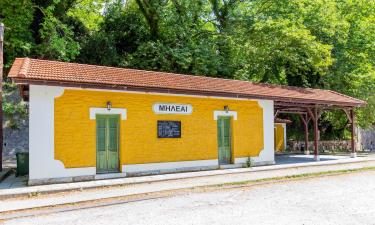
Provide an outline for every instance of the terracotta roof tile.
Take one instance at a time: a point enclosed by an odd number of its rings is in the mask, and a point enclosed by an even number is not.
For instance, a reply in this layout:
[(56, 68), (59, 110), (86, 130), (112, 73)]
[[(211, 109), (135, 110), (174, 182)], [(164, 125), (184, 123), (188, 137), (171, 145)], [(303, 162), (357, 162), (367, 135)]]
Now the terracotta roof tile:
[(319, 104), (326, 104), (356, 106), (364, 105), (366, 102), (332, 91), (319, 89), (301, 88), (286, 86), (255, 83), (245, 81), (224, 79), (199, 76), (177, 74), (162, 72), (158, 72), (120, 68), (53, 61), (25, 58), (17, 58), (14, 63), (9, 73), (9, 77), (20, 83), (28, 83), (38, 81), (49, 82), (49, 81), (70, 83), (75, 84), (94, 84), (98, 86), (113, 86), (164, 89), (186, 92), (205, 92), (220, 96), (224, 94), (238, 95), (248, 97), (286, 101), (305, 102), (307, 101)]

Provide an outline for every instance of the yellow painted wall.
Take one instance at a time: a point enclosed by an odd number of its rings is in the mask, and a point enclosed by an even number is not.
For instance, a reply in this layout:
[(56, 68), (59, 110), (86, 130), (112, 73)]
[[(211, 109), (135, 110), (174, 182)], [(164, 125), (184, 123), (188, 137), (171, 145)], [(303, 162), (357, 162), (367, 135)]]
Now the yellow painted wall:
[[(233, 157), (258, 156), (264, 145), (263, 140), (263, 109), (258, 105), (257, 101), (245, 100), (217, 99), (204, 97), (172, 96), (137, 93), (115, 92), (70, 89), (65, 91), (63, 95), (55, 99), (55, 159), (62, 161), (66, 168), (85, 167), (96, 167), (96, 121), (89, 118), (89, 107), (106, 107), (106, 102), (111, 100), (113, 108), (127, 108), (127, 120), (120, 120), (120, 165), (127, 164), (133, 164), (214, 159), (218, 159), (217, 144), (217, 123), (214, 119), (214, 110), (223, 110), (224, 105), (228, 105), (230, 110), (237, 111), (238, 120), (232, 122), (233, 144)], [(168, 115), (156, 114), (152, 111), (152, 107), (155, 102), (162, 103), (176, 103), (191, 104), (194, 112), (190, 115)], [(181, 120), (182, 138), (157, 138), (157, 120)]]
[(276, 152), (280, 152), (285, 150), (284, 137), (284, 128), (282, 124), (275, 124), (275, 148)]

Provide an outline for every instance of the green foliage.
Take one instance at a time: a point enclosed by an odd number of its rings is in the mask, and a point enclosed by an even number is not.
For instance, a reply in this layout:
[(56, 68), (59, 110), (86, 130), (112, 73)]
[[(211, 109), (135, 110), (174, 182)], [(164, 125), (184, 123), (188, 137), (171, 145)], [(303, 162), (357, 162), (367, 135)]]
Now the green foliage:
[(12, 117), (9, 121), (9, 125), (8, 123), (9, 128), (13, 129), (14, 130), (19, 129), (19, 125)]
[(243, 53), (245, 64), (241, 69), (237, 71), (237, 77), (241, 79), (263, 82), (268, 82), (286, 84), (294, 86), (317, 86), (320, 76), (324, 75), (332, 64), (331, 52), (332, 46), (319, 42), (311, 33), (308, 29), (302, 25), (290, 23), (291, 21), (283, 19), (276, 20), (272, 19), (255, 23), (245, 45), (249, 47), (244, 51), (241, 45), (239, 50)]
[(6, 116), (13, 116), (14, 114), (18, 114), (22, 116), (25, 116), (27, 112), (26, 109), (25, 105), (22, 103), (4, 102), (3, 105), (3, 111)]
[(74, 40), (74, 33), (69, 25), (65, 24), (60, 20), (54, 16), (55, 5), (51, 5), (41, 11), (45, 14), (42, 22), (40, 25), (39, 33), (41, 42), (36, 47), (35, 51), (38, 56), (42, 58), (54, 59), (64, 61), (68, 61), (74, 59), (79, 52), (79, 43)]
[(95, 32), (87, 39), (83, 41), (81, 53), (77, 59), (82, 62), (95, 64), (116, 66), (120, 66), (125, 59), (125, 55), (136, 51), (139, 45), (149, 40), (150, 38), (146, 23), (135, 7), (135, 5), (128, 5), (125, 12), (122, 7), (117, 5), (113, 5), (107, 9), (105, 20), (100, 26), (100, 30)]
[[(253, 0), (249, 1), (231, 0), (131, 0), (124, 1), (94, 0), (24, 0), (20, 1), (2, 0), (0, 4), (0, 20), (6, 24), (5, 60), (7, 69), (15, 57), (26, 56), (67, 61), (74, 60), (85, 63), (192, 74), (288, 85), (331, 89), (368, 101), (367, 107), (356, 110), (359, 126), (366, 127), (375, 123), (375, 23), (375, 0), (301, 0), (297, 1), (281, 0)], [(343, 138), (348, 128), (347, 121), (342, 111), (332, 111), (322, 115), (320, 125), (322, 129), (322, 138)], [(291, 130), (301, 130), (300, 124), (296, 121)]]
[(2, 95), (3, 99), (2, 107), (6, 126), (10, 127), (12, 129), (18, 129), (19, 127), (18, 121), (27, 117), (27, 105), (16, 96), (16, 94), (18, 91), (17, 87), (15, 84), (4, 82), (3, 85), (3, 91)]
[[(342, 17), (349, 25), (345, 35), (341, 42), (335, 43), (333, 51), (335, 62), (327, 77), (323, 81), (326, 88), (337, 90), (342, 93), (368, 101), (367, 107), (357, 110), (358, 120), (359, 124), (363, 127), (367, 127), (375, 123), (375, 115), (374, 111), (375, 107), (375, 90), (375, 36), (375, 2), (370, 0), (361, 1), (359, 0), (348, 1), (341, 0), (336, 2)], [(333, 121), (338, 119), (339, 115), (331, 119)]]
[(248, 168), (252, 167), (254, 163), (253, 164), (253, 159), (250, 157), (248, 157), (246, 161), (246, 167)]
[(75, 0), (51, 0), (47, 1), (29, 0), (21, 0), (17, 1), (9, 0), (2, 0), (0, 3), (0, 22), (5, 23), (5, 42), (4, 49), (5, 69), (8, 70), (15, 57), (33, 57), (58, 60), (67, 61), (73, 60), (79, 54), (80, 44), (83, 38), (88, 32), (74, 13), (68, 13), (69, 9), (75, 6)]
[(17, 90), (17, 85), (13, 83), (8, 82), (4, 82), (2, 86), (3, 90), (3, 92), (8, 93), (12, 92)]
[[(78, 57), (78, 61), (83, 62), (90, 64), (96, 64), (108, 66), (118, 66), (119, 64), (120, 58), (117, 52), (113, 38), (113, 37), (104, 33), (95, 33), (89, 39), (84, 41), (82, 44), (81, 54)], [(100, 48), (97, 47), (100, 46)]]
[(67, 14), (70, 18), (71, 17), (75, 18), (82, 22), (87, 29), (92, 30), (97, 30), (99, 29), (99, 25), (103, 20), (103, 16), (101, 13), (106, 4), (108, 4), (109, 0), (83, 0), (75, 2), (75, 3), (74, 7), (70, 8)]
[(20, 1), (6, 0), (2, 0), (0, 3), (0, 22), (4, 23), (6, 27), (4, 35), (4, 58), (5, 68), (9, 68), (12, 62), (15, 57), (20, 57), (29, 55), (34, 44), (32, 33), (33, 31), (29, 29), (33, 19), (34, 8), (32, 6), (32, 2), (29, 0)]

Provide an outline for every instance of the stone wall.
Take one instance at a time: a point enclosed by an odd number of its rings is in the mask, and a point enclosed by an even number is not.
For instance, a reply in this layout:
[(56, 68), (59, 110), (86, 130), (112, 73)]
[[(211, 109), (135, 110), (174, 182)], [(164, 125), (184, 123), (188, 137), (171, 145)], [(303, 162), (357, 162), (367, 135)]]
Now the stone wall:
[(23, 152), (28, 151), (28, 121), (27, 119), (17, 118), (16, 121), (18, 123), (17, 128), (13, 128), (9, 127), (9, 119), (5, 118), (4, 129), (4, 141), (3, 156), (4, 160), (14, 160), (15, 158), (15, 154), (18, 152)]
[[(28, 125), (28, 115), (22, 115), (16, 110), (12, 110), (16, 112), (11, 114), (7, 114), (5, 109), (3, 120), (3, 141), (4, 139), (3, 148), (3, 158), (5, 162), (14, 162), (17, 152), (23, 152), (28, 151), (28, 142), (29, 137), (28, 132), (29, 132)], [(9, 89), (4, 88), (3, 98), (5, 102), (10, 102), (18, 107), (22, 106), (23, 108), (27, 109), (27, 105), (22, 105), (26, 103), (22, 102), (17, 88), (13, 87)], [(12, 111), (11, 109), (7, 111)]]
[(368, 150), (375, 151), (375, 126), (369, 129), (359, 129), (359, 133), (361, 138), (361, 144), (363, 149)]
[[(357, 128), (356, 131), (357, 135), (356, 140), (356, 147), (357, 151), (375, 151), (375, 127), (368, 129)], [(319, 141), (319, 148), (320, 152), (325, 152), (336, 151), (347, 152), (351, 151), (351, 140), (335, 140), (333, 141)], [(304, 146), (305, 145), (304, 141), (288, 141), (287, 146), (288, 150), (294, 152), (303, 152)], [(310, 140), (309, 145), (309, 150), (313, 152), (314, 146), (314, 142)]]
[[(337, 151), (344, 152), (349, 152), (351, 149), (351, 142), (347, 140), (343, 140), (345, 141), (319, 141), (319, 143), (318, 147), (320, 152), (330, 152), (334, 151), (339, 152)], [(303, 152), (305, 143), (304, 141), (288, 141), (287, 144), (289, 151), (296, 152)], [(310, 140), (309, 145), (309, 149), (311, 153), (314, 149), (314, 142)]]

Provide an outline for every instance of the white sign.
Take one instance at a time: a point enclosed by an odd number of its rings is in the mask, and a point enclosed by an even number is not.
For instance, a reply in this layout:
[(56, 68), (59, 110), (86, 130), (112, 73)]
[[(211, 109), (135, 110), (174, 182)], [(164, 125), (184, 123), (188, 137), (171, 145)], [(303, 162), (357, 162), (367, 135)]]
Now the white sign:
[(153, 111), (157, 114), (191, 114), (192, 112), (192, 106), (189, 104), (183, 104), (165, 103), (155, 103), (153, 106)]

